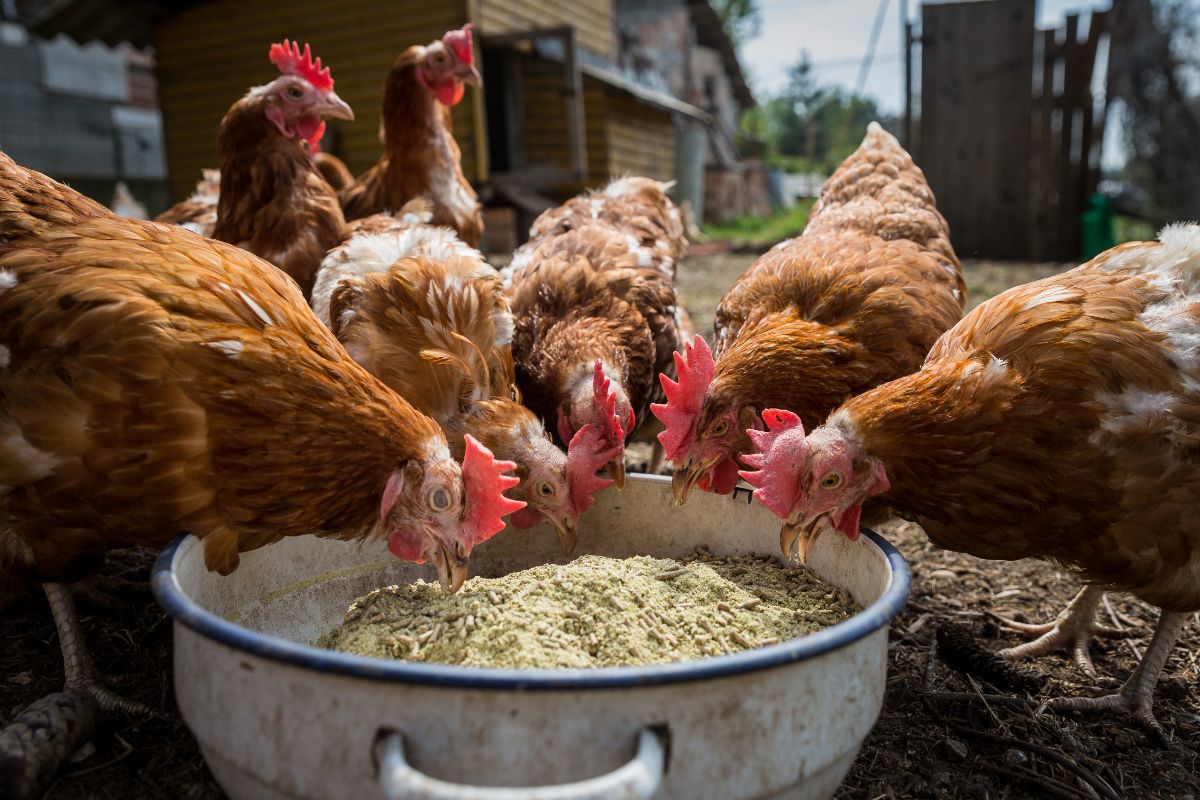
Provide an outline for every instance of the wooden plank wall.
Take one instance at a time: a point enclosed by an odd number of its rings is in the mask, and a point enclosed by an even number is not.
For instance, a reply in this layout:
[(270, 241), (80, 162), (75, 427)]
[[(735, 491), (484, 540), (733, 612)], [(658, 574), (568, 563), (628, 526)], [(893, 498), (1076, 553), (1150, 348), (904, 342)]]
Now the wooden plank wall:
[(1038, 260), (1077, 261), (1081, 255), (1079, 216), (1089, 195), (1096, 190), (1099, 178), (1100, 147), (1103, 137), (1103, 118), (1096, 120), (1094, 99), (1091, 91), (1099, 42), (1107, 27), (1109, 11), (1092, 12), (1086, 35), (1081, 38), (1079, 14), (1068, 15), (1061, 29), (1038, 30), (1037, 54), (1040, 62), (1037, 66), (1034, 96), (1034, 130), (1031, 223), (1031, 257)]
[[(609, 157), (606, 179), (610, 176), (626, 174), (645, 176), (661, 180), (674, 180), (676, 175), (676, 139), (673, 121), (670, 113), (637, 101), (627, 94), (611, 87), (606, 90), (607, 97)], [(593, 174), (591, 182), (595, 184), (600, 176)]]
[[(334, 150), (356, 174), (374, 164), (381, 151), (378, 136), (382, 83), (397, 54), (412, 44), (425, 44), (467, 21), (466, 0), (400, 0), (341, 0), (336, 3), (296, 0), (284, 6), (267, 0), (213, 0), (178, 11), (154, 31), (169, 176), (175, 200), (190, 194), (203, 167), (217, 167), (216, 138), (219, 122), (228, 108), (252, 86), (266, 83), (279, 74), (266, 56), (271, 43), (287, 37), (312, 43), (314, 53), (331, 67), (337, 93), (355, 109), (355, 122), (331, 121), (339, 140)], [(469, 178), (476, 179), (472, 97), (468, 97), (455, 108), (455, 133), (463, 154), (463, 166)]]
[(937, 199), (938, 207), (950, 224), (951, 238), (960, 257), (1025, 258), (1029, 252), (1030, 175), (1033, 54), (1035, 0), (992, 0), (922, 5), (922, 51), (920, 151), (916, 158), (924, 170)]
[(614, 20), (612, 0), (473, 0), (479, 5), (474, 15), (480, 33), (490, 35), (566, 25), (575, 26), (578, 45), (610, 60), (614, 54)]
[[(522, 154), (525, 167), (553, 166), (568, 170), (571, 164), (566, 105), (562, 94), (563, 82), (563, 64), (524, 54), (521, 59), (520, 73), (522, 82)], [(585, 75), (583, 82), (584, 98), (584, 122), (590, 184), (608, 172), (608, 131), (606, 121), (608, 117), (603, 84)], [(565, 194), (577, 191), (583, 186), (554, 187)]]

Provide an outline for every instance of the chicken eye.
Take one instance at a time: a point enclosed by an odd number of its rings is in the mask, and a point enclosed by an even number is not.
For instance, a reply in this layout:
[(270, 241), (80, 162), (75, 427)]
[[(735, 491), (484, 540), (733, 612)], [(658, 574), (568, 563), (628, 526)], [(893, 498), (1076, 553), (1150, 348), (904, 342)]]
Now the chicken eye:
[(709, 435), (715, 437), (723, 436), (728, 431), (729, 425), (727, 420), (721, 419), (709, 430)]
[(444, 488), (438, 488), (431, 493), (429, 497), (429, 504), (434, 510), (439, 512), (447, 510), (450, 505), (450, 497)]
[(448, 55), (445, 51), (439, 50), (435, 50), (430, 53), (429, 58), (430, 63), (435, 66), (444, 66), (448, 61)]
[(835, 489), (842, 484), (842, 476), (838, 473), (834, 472), (826, 475), (822, 480), (820, 486), (825, 489)]
[(288, 98), (295, 101), (303, 98), (304, 92), (299, 86), (291, 85), (286, 90), (286, 94)]
[(546, 497), (550, 496), (554, 494), (554, 489), (549, 482), (542, 482), (539, 487), (539, 492), (542, 496)]

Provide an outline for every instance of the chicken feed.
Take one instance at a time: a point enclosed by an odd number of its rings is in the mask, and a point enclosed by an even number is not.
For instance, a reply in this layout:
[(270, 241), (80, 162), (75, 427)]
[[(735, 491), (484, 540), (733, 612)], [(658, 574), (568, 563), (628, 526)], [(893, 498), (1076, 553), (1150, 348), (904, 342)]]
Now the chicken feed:
[(366, 656), (479, 667), (522, 668), (585, 668), (641, 665), (703, 658), (747, 650), (809, 634), (850, 617), (859, 608), (845, 592), (824, 583), (808, 567), (786, 566), (767, 556), (714, 557), (702, 550), (681, 561), (640, 556), (621, 560), (588, 554), (565, 565), (543, 565), (497, 578), (473, 577), (458, 594), (446, 594), (437, 584), (422, 582), (378, 589), (354, 601), (340, 626), (316, 641), (317, 646)]

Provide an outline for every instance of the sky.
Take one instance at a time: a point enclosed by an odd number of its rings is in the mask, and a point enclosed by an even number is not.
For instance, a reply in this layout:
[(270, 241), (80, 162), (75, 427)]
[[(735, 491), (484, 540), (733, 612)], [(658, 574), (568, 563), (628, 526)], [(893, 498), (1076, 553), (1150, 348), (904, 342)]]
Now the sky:
[[(874, 97), (884, 112), (897, 114), (902, 107), (902, 45), (900, 19), (901, 0), (758, 0), (763, 22), (759, 36), (746, 41), (741, 50), (741, 60), (759, 100), (786, 85), (788, 68), (797, 62), (802, 52), (807, 51), (814, 65), (814, 73), (819, 81), (854, 89), (880, 3), (886, 3), (886, 10), (874, 59), (865, 83), (864, 93)], [(1046, 28), (1060, 23), (1066, 13), (1108, 7), (1108, 0), (1039, 0), (1038, 25)], [(920, 0), (907, 0), (910, 19), (918, 20)]]

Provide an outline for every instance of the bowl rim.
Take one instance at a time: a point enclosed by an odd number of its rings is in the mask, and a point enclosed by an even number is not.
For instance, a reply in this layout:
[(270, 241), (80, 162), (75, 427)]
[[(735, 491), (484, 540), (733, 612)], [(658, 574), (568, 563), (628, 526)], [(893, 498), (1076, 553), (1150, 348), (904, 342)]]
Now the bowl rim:
[(152, 572), (152, 588), (158, 601), (175, 622), (208, 639), (250, 655), (327, 674), (373, 680), (440, 687), (491, 690), (554, 691), (652, 686), (729, 677), (809, 660), (847, 646), (886, 626), (903, 609), (911, 589), (911, 573), (906, 561), (896, 548), (871, 529), (861, 528), (862, 535), (884, 554), (892, 575), (883, 593), (857, 615), (810, 635), (738, 653), (680, 662), (622, 667), (544, 669), (486, 668), (387, 660), (326, 650), (244, 628), (203, 608), (183, 590), (173, 570), (183, 544), (191, 534), (176, 536), (158, 556)]

